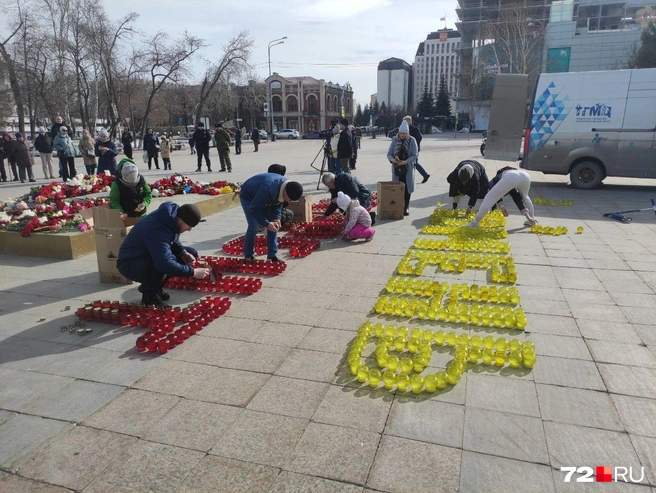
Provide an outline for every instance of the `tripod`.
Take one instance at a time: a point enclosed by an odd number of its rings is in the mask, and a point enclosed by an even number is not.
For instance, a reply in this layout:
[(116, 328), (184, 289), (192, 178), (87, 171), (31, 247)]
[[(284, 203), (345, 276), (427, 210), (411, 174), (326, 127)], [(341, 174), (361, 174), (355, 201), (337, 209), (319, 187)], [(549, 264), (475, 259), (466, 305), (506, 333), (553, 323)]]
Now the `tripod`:
[[(323, 143), (319, 151), (313, 160), (310, 164), (310, 167), (320, 172), (319, 177), (317, 185), (317, 190), (321, 189), (320, 188), (322, 175), (327, 171), (327, 158), (326, 151), (326, 143)], [(322, 152), (324, 153), (320, 169), (313, 165), (317, 159)]]

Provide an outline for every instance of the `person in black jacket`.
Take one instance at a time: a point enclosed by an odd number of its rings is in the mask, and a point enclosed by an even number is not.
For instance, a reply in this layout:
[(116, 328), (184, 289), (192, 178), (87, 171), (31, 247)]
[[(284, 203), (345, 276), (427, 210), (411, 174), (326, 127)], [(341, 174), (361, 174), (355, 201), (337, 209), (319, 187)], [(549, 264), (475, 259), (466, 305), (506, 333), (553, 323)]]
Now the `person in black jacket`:
[(348, 127), (351, 134), (352, 156), (349, 161), (349, 165), (351, 170), (356, 170), (356, 164), (358, 152), (357, 149), (358, 149), (356, 132), (356, 128), (352, 125)]
[(57, 115), (50, 130), (50, 136), (53, 141), (57, 135), (59, 135), (61, 127), (66, 127), (68, 130), (68, 135), (73, 139), (73, 134), (72, 129), (68, 125), (64, 123), (62, 117), (59, 115)]
[(251, 136), (252, 141), (254, 145), (254, 152), (258, 152), (259, 142), (260, 144), (260, 137), (259, 130), (257, 126), (255, 126), (252, 131)]
[(352, 141), (350, 132), (348, 128), (348, 119), (342, 118), (339, 122), (340, 134), (337, 146), (337, 159), (339, 159), (340, 165), (343, 172), (349, 174), (351, 173), (349, 165), (349, 161), (353, 156)]
[(207, 166), (208, 172), (211, 172), (211, 163), (209, 155), (209, 151), (211, 140), (211, 136), (208, 130), (205, 129), (203, 122), (197, 122), (197, 128), (192, 135), (195, 143), (197, 154), (197, 168), (196, 172), (202, 172), (202, 162), (204, 156), (205, 162)]
[(448, 175), (447, 180), (449, 184), (449, 197), (453, 197), (453, 210), (457, 209), (461, 196), (465, 195), (469, 196), (467, 212), (469, 213), (475, 205), (478, 199), (483, 199), (487, 193), (489, 188), (489, 181), (484, 166), (476, 160), (466, 160), (459, 163), (457, 167)]
[(123, 145), (123, 149), (124, 153), (127, 158), (132, 159), (133, 155), (132, 143), (134, 139), (133, 138), (131, 133), (127, 125), (123, 130), (121, 137), (121, 141)]
[[(418, 152), (420, 151), (420, 143), (423, 137), (420, 131), (416, 126), (412, 125), (412, 118), (409, 114), (403, 118), (409, 124), (409, 132), (411, 136), (415, 138), (416, 142), (417, 142)], [(415, 166), (416, 170), (422, 175), (423, 179), (421, 183), (426, 183), (430, 177), (430, 176), (421, 165), (416, 161)]]
[(45, 179), (54, 179), (52, 163), (53, 139), (46, 132), (44, 127), (39, 127), (39, 133), (34, 142), (34, 147), (39, 153), (42, 165), (42, 169), (44, 173)]
[[(2, 134), (2, 138), (0, 138), (0, 178), (2, 182), (7, 182), (7, 177), (4, 160), (8, 158), (10, 150), (10, 142), (5, 141), (5, 137), (4, 136), (8, 134)], [(12, 139), (9, 135), (9, 141)]]
[(158, 156), (160, 148), (160, 144), (159, 139), (154, 133), (152, 128), (148, 128), (143, 140), (143, 149), (147, 152), (148, 158), (148, 169), (151, 170), (152, 162), (154, 158), (155, 165), (157, 170), (160, 170), (159, 165)]
[[(328, 172), (321, 175), (322, 182), (329, 190), (331, 194), (331, 202), (324, 214), (325, 218), (329, 216), (338, 208), (336, 201), (338, 193), (342, 192), (353, 200), (358, 200), (361, 206), (367, 208), (371, 205), (372, 199), (371, 191), (364, 186), (354, 175), (342, 173), (338, 175)], [(376, 213), (372, 211), (370, 214), (372, 221), (372, 225), (375, 224)]]

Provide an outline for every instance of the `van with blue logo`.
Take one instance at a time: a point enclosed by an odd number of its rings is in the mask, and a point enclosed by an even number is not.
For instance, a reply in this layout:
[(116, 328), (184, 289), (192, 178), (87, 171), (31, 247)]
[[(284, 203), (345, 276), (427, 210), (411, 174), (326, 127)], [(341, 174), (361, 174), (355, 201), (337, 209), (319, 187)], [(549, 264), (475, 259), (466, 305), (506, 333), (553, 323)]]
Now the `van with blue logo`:
[[(571, 183), (580, 190), (597, 188), (607, 176), (642, 178), (656, 178), (656, 69), (635, 69), (606, 71), (567, 73), (543, 73), (538, 78), (529, 111), (529, 124), (524, 132), (522, 168), (550, 174), (570, 175)], [(490, 134), (494, 134), (493, 120), (499, 121), (496, 148), (500, 148), (506, 134), (507, 146), (519, 146), (517, 127), (511, 131), (508, 124), (509, 98), (513, 97), (515, 120), (523, 120), (525, 104), (522, 94), (522, 76), (509, 76), (499, 75), (496, 82), (506, 78), (505, 101), (495, 101), (497, 90), (493, 98), (486, 152), (486, 157), (495, 158), (491, 151)]]
[(540, 171), (546, 174), (569, 174), (572, 183), (576, 188), (589, 189), (598, 187), (606, 176), (645, 178), (656, 178), (656, 69), (625, 70), (571, 73), (541, 74), (538, 80), (532, 106), (530, 126), (526, 130), (522, 168)]

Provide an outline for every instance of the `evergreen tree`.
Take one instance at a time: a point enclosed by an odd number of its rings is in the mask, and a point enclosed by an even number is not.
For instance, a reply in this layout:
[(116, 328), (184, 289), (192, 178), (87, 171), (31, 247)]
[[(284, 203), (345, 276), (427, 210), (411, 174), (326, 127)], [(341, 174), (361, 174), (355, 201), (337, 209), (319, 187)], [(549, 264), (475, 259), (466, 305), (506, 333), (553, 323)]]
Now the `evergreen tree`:
[(369, 125), (371, 113), (371, 111), (368, 105), (365, 105), (364, 107), (363, 114), (363, 118), (365, 122), (364, 125)]
[(449, 118), (451, 115), (451, 106), (449, 94), (446, 81), (444, 74), (441, 74), (439, 89), (435, 104), (435, 112), (436, 116), (441, 116)]
[(357, 104), (356, 111), (354, 119), (355, 121), (355, 125), (359, 126), (363, 126), (365, 125), (363, 115), (362, 108), (360, 104)]
[(379, 114), (386, 115), (387, 115), (388, 111), (387, 107), (385, 104), (385, 102), (384, 102), (380, 105)]
[(422, 96), (417, 106), (417, 112), (420, 118), (432, 118), (434, 115), (434, 109), (433, 98), (427, 84), (424, 87)]
[(641, 43), (636, 55), (635, 68), (652, 68), (656, 67), (656, 27), (652, 22), (647, 28), (643, 29), (641, 36)]
[(378, 115), (380, 108), (379, 104), (377, 100), (375, 100), (371, 110), (371, 112), (374, 117)]

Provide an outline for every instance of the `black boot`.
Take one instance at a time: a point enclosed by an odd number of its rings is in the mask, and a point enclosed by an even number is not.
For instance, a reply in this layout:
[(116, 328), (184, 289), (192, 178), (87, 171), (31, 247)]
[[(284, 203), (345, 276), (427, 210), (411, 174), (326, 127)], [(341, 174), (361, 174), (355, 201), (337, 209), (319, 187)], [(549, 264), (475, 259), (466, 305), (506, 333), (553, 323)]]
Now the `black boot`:
[(368, 213), (369, 214), (371, 218), (372, 226), (375, 225), (376, 219), (376, 212), (372, 211)]
[(159, 295), (155, 295), (155, 296), (151, 298), (147, 298), (145, 294), (142, 297), (142, 301), (140, 302), (144, 305), (149, 306), (164, 307), (171, 306), (167, 304), (161, 299)]

